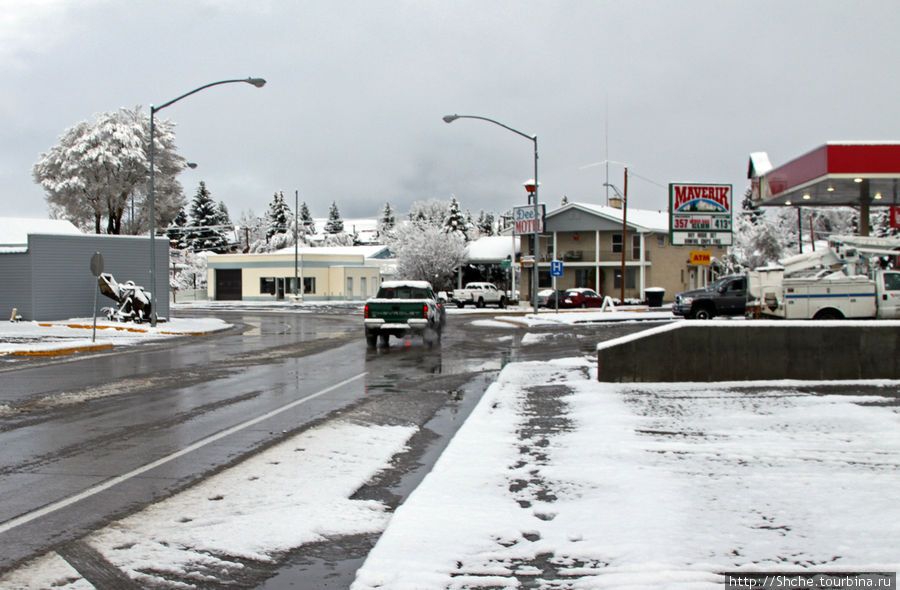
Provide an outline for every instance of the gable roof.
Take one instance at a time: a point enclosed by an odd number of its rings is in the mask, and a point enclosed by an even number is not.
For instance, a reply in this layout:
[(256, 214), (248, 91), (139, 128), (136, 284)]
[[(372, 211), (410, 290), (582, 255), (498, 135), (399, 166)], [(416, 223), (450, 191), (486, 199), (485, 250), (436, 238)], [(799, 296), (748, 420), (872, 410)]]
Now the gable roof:
[[(639, 209), (628, 207), (626, 215), (626, 222), (629, 227), (640, 232), (669, 233), (669, 215), (667, 211), (663, 211)], [(546, 217), (552, 217), (574, 209), (599, 217), (608, 221), (622, 223), (623, 210), (619, 208), (590, 203), (572, 202), (558, 209), (547, 213)]]

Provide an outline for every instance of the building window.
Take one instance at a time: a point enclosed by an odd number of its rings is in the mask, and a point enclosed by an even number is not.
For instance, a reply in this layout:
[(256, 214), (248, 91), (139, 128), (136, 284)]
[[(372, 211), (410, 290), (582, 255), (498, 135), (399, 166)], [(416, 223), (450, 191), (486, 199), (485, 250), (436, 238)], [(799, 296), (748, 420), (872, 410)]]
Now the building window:
[(632, 260), (640, 260), (641, 256), (641, 235), (632, 235)]
[(260, 277), (260, 294), (269, 294), (274, 295), (276, 286), (274, 277)]
[(622, 234), (611, 234), (612, 242), (612, 253), (622, 253)]
[[(636, 288), (636, 269), (632, 268), (626, 268), (626, 275), (625, 288), (632, 289)], [(621, 268), (619, 268), (614, 270), (614, 289), (621, 289)]]
[(315, 277), (304, 277), (303, 280), (304, 290), (304, 294), (310, 294), (315, 293), (316, 289), (315, 287), (316, 283), (315, 281)]
[(538, 288), (552, 288), (552, 278), (549, 270), (538, 270)]
[(665, 234), (657, 234), (657, 246), (661, 248), (666, 246), (666, 238)]
[(581, 288), (592, 288), (593, 286), (591, 283), (591, 269), (575, 269), (575, 286)]

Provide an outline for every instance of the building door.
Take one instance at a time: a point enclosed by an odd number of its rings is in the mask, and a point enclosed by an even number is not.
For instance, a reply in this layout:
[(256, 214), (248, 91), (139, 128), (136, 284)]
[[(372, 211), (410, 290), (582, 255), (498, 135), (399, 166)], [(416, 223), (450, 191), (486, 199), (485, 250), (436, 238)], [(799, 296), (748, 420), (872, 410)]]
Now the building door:
[(347, 277), (346, 292), (346, 299), (353, 299), (354, 295), (353, 290), (353, 277)]
[(285, 278), (276, 278), (276, 300), (283, 300), (285, 296)]
[(242, 300), (242, 273), (241, 269), (215, 269), (215, 300)]
[(365, 277), (361, 277), (360, 282), (360, 290), (362, 298), (367, 298), (368, 296), (367, 285), (367, 278)]

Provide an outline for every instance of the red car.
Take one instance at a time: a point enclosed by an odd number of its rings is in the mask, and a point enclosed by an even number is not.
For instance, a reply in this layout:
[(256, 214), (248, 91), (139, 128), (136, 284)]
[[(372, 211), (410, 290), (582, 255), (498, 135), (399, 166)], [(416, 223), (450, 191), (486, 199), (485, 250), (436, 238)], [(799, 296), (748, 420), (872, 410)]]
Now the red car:
[(559, 308), (598, 308), (602, 306), (604, 297), (593, 290), (588, 288), (575, 288), (556, 292), (550, 295), (547, 302), (547, 307), (552, 308), (556, 308), (556, 298), (559, 297)]

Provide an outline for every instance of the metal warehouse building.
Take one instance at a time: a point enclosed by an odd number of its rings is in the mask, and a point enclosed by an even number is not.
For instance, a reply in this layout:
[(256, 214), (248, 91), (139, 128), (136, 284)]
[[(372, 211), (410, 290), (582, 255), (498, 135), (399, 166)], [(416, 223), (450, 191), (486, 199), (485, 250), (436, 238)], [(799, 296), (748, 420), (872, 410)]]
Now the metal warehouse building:
[[(151, 291), (155, 287), (157, 294), (158, 317), (165, 318), (169, 316), (168, 277), (167, 266), (169, 245), (165, 239), (155, 240), (156, 255), (155, 286), (149, 285), (150, 257), (149, 237), (82, 234), (68, 221), (40, 219), (0, 218), (0, 307), (1, 319), (9, 318), (14, 308), (26, 320), (53, 320), (92, 317), (97, 280), (91, 273), (90, 262), (95, 251), (104, 256), (104, 272), (111, 273), (119, 283), (131, 280)], [(115, 302), (100, 295), (97, 300), (97, 308), (113, 306)]]

